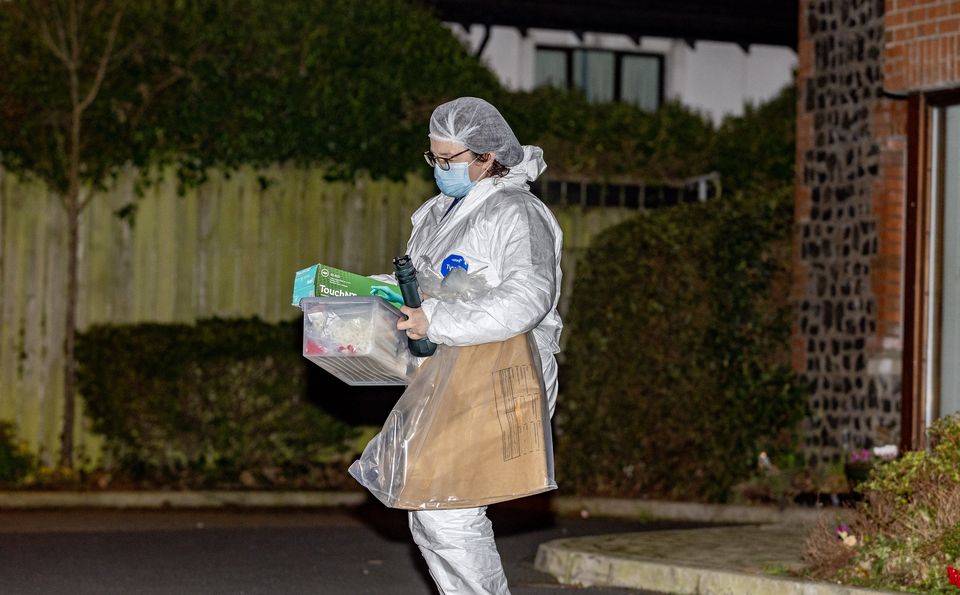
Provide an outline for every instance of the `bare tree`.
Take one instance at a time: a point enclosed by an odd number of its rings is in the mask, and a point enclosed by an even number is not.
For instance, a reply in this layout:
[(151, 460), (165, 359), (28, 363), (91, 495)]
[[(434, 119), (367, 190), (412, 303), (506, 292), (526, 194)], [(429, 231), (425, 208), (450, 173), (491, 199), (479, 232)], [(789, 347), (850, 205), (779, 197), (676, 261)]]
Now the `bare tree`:
[[(78, 320), (80, 229), (81, 216), (111, 173), (130, 163), (144, 165), (153, 138), (137, 128), (157, 96), (185, 76), (182, 67), (172, 63), (155, 30), (148, 30), (166, 10), (163, 4), (144, 0), (132, 5), (128, 0), (14, 0), (0, 3), (0, 160), (12, 172), (38, 176), (58, 192), (67, 218), (67, 279), (65, 312), (63, 420), (61, 434), (60, 465), (72, 467), (77, 387), (75, 348)], [(148, 139), (138, 145), (134, 138)], [(130, 22), (133, 7), (137, 18)]]
[[(67, 192), (61, 197), (67, 217), (67, 239), (68, 249), (65, 336), (63, 351), (65, 360), (64, 377), (64, 405), (61, 441), (60, 464), (69, 468), (73, 463), (74, 426), (77, 388), (76, 383), (75, 343), (77, 324), (79, 231), (80, 217), (93, 196), (92, 192), (82, 193), (80, 172), (82, 157), (85, 113), (97, 98), (113, 56), (117, 37), (126, 7), (122, 2), (98, 2), (90, 4), (77, 0), (68, 0), (63, 3), (54, 1), (32, 0), (24, 11), (15, 6), (24, 24), (35, 30), (45, 46), (61, 63), (68, 81), (70, 106), (69, 135), (66, 148), (67, 162)], [(96, 67), (91, 78), (82, 76), (91, 53), (84, 45), (87, 41), (85, 26), (90, 15), (113, 11), (105, 41), (97, 51)]]

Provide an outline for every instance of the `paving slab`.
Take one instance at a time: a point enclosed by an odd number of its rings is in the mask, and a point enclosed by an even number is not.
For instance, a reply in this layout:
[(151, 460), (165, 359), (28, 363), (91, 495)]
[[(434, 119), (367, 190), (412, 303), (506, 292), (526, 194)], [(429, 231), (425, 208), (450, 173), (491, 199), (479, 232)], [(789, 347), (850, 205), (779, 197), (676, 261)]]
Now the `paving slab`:
[(554, 540), (540, 545), (534, 567), (556, 577), (560, 583), (581, 586), (604, 586), (633, 588), (682, 595), (864, 595), (884, 592), (832, 584), (803, 581), (787, 576), (786, 572), (799, 570), (803, 566), (802, 549), (809, 524), (793, 524), (744, 526), (608, 535)]
[(595, 516), (644, 520), (655, 519), (666, 519), (680, 521), (724, 523), (770, 523), (774, 524), (791, 523), (814, 523), (826, 510), (836, 514), (843, 514), (843, 508), (780, 507), (769, 505), (716, 504), (639, 499), (566, 496), (557, 496), (551, 499), (551, 508), (560, 515), (574, 515), (585, 513)]

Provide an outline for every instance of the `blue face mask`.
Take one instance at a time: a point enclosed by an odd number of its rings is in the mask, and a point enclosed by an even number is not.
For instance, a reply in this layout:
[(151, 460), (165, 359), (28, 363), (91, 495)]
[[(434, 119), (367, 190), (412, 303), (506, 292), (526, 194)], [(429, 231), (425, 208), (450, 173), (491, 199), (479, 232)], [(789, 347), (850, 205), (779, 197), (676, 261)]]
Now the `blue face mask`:
[(434, 167), (434, 174), (435, 180), (440, 191), (446, 195), (455, 198), (463, 198), (476, 183), (470, 179), (468, 171), (469, 163), (449, 163), (450, 170), (443, 170), (438, 165)]

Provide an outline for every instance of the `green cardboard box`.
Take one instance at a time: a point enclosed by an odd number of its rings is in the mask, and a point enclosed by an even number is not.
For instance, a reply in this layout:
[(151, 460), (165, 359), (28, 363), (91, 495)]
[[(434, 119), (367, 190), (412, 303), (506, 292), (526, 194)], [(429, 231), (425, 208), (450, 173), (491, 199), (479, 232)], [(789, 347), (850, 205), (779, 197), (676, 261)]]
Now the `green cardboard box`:
[(317, 264), (296, 272), (292, 298), (292, 305), (299, 306), (300, 300), (305, 297), (375, 296), (382, 297), (399, 309), (403, 304), (403, 299), (398, 285), (381, 282), (367, 277), (321, 264)]

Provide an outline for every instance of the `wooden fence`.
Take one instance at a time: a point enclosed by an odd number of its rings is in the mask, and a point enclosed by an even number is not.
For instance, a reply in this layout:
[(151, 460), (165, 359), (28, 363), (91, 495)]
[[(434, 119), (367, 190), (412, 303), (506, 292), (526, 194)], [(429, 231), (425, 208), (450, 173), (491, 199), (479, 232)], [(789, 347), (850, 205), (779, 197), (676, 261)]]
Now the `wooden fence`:
[[(318, 261), (366, 274), (390, 270), (392, 257), (404, 250), (410, 229), (410, 214), (435, 191), (432, 182), (413, 176), (401, 182), (360, 179), (354, 182), (325, 181), (322, 171), (279, 167), (266, 170), (245, 169), (228, 176), (217, 174), (204, 184), (179, 196), (172, 174), (137, 196), (134, 172), (120, 176), (110, 191), (96, 196), (81, 218), (79, 325), (81, 330), (95, 323), (188, 322), (207, 317), (243, 317), (255, 315), (269, 321), (290, 320), (299, 314), (290, 304), (293, 272)], [(39, 182), (22, 180), (0, 171), (0, 420), (13, 421), (22, 437), (47, 463), (55, 459), (62, 416), (62, 380), (66, 277), (66, 222), (59, 198)], [(637, 213), (624, 208), (553, 207), (565, 234), (563, 312), (571, 293), (577, 257), (598, 231)], [(100, 444), (87, 426), (80, 400), (77, 418), (77, 452), (96, 459)], [(123, 218), (117, 214), (127, 211), (134, 216)]]

